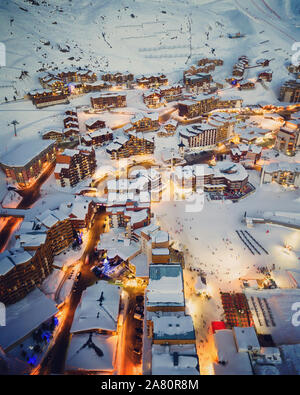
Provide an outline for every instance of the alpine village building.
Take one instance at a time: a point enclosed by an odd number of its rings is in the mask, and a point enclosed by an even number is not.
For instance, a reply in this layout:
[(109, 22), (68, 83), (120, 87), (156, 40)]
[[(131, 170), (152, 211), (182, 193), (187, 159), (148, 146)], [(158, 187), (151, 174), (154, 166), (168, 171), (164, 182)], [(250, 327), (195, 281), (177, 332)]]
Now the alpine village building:
[(91, 177), (95, 171), (96, 167), (96, 161), (95, 152), (93, 147), (79, 146), (75, 149), (65, 149), (62, 153), (57, 155), (57, 163), (54, 172), (55, 178), (58, 184), (62, 187), (67, 187), (65, 186), (73, 187), (77, 184), (82, 180), (88, 177)]

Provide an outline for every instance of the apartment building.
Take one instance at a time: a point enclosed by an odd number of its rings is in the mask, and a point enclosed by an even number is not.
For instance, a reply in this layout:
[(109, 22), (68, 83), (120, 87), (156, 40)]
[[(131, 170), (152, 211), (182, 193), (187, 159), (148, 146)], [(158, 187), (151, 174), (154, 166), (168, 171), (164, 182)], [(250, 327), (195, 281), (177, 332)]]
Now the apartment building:
[(82, 146), (78, 146), (77, 149), (65, 149), (61, 154), (57, 155), (57, 163), (54, 172), (55, 178), (58, 184), (62, 187), (67, 187), (65, 186), (73, 187), (77, 184), (82, 180), (88, 177), (91, 177), (95, 171), (96, 167), (96, 161), (95, 152), (93, 147)]

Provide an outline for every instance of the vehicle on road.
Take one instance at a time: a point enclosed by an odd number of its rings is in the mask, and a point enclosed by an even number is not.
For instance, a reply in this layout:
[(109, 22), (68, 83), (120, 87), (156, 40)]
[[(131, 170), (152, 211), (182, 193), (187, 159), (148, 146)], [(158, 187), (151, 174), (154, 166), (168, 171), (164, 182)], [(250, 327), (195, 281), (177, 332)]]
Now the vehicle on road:
[(79, 272), (76, 277), (77, 282), (81, 277), (82, 273), (80, 272)]
[(134, 319), (138, 320), (143, 321), (144, 316), (142, 314), (136, 313), (135, 313), (133, 317), (134, 317)]
[(133, 351), (133, 353), (137, 355), (141, 355), (141, 349), (139, 348), (134, 348)]

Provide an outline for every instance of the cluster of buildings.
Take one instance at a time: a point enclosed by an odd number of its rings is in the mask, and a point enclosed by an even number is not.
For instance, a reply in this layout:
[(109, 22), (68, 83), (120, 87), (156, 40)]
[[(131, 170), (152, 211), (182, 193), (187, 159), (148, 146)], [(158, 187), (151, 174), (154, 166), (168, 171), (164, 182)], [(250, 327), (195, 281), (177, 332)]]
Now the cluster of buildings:
[(195, 331), (192, 318), (185, 313), (186, 308), (185, 304), (183, 274), (181, 264), (168, 263), (170, 264), (151, 264), (149, 267), (149, 283), (146, 290), (147, 328), (147, 338), (144, 343), (151, 347), (151, 352), (147, 359), (144, 355), (144, 373), (155, 375), (160, 374), (167, 375), (199, 375), (200, 370), (198, 357), (196, 349), (196, 340)]
[(70, 246), (78, 236), (78, 233), (90, 226), (95, 212), (95, 207), (93, 202), (84, 200), (82, 197), (75, 197), (72, 202), (62, 204), (58, 209), (52, 210), (48, 210), (36, 216), (35, 219), (30, 221), (24, 220), (16, 234), (16, 242), (15, 247), (0, 254), (0, 302), (7, 304), (12, 304), (17, 302), (23, 298), (45, 279), (52, 272), (53, 266), (54, 256), (60, 253)]
[(184, 117), (189, 119), (198, 117), (204, 114), (217, 109), (236, 108), (241, 108), (243, 100), (240, 98), (232, 97), (221, 99), (217, 95), (213, 94), (200, 94), (195, 99), (183, 100), (178, 103), (179, 116)]
[(79, 138), (80, 131), (79, 130), (79, 125), (77, 111), (76, 109), (70, 109), (65, 111), (63, 121), (63, 128), (47, 128), (43, 130), (41, 134), (43, 139), (48, 140), (48, 139), (52, 140), (56, 140), (58, 143), (62, 142), (71, 141)]
[(104, 89), (109, 89), (112, 85), (101, 82), (97, 82), (97, 77), (95, 73), (90, 70), (79, 69), (73, 68), (75, 69), (70, 69), (59, 72), (48, 72), (39, 78), (40, 83), (44, 89), (43, 91), (29, 92), (27, 96), (33, 103), (37, 108), (41, 108), (52, 105), (68, 103), (68, 97), (71, 95), (76, 95), (100, 91)]
[(111, 159), (117, 160), (121, 158), (128, 158), (135, 155), (140, 155), (153, 154), (154, 152), (155, 146), (153, 137), (148, 136), (141, 132), (131, 131), (125, 135), (120, 137), (116, 137), (111, 144), (109, 144), (105, 151), (111, 156)]
[(210, 166), (206, 164), (202, 165), (186, 166), (176, 166), (175, 171), (174, 178), (177, 185), (183, 192), (188, 192), (192, 191), (195, 192), (203, 190), (207, 192), (219, 192), (226, 191), (231, 193), (242, 192), (246, 187), (248, 183), (248, 174), (244, 167), (241, 164), (224, 161), (216, 163), (216, 166)]
[(237, 120), (228, 113), (222, 112), (216, 112), (209, 116), (207, 120), (200, 123), (189, 125), (185, 127), (181, 125), (179, 132), (180, 139), (183, 144), (190, 149), (195, 148), (214, 146), (219, 143), (228, 140), (234, 133), (234, 125)]
[(131, 120), (129, 124), (125, 125), (123, 128), (124, 133), (127, 133), (133, 131), (133, 130), (137, 132), (153, 132), (158, 130), (160, 126), (159, 121), (159, 117), (158, 113), (144, 113), (140, 112), (135, 115)]
[(113, 108), (125, 107), (127, 106), (126, 99), (126, 94), (122, 93), (119, 93), (110, 92), (106, 93), (100, 93), (90, 98), (92, 107), (95, 109), (98, 109), (103, 110)]
[(144, 103), (150, 108), (157, 108), (163, 105), (164, 103), (182, 99), (182, 89), (181, 85), (177, 84), (178, 85), (166, 86), (160, 86), (159, 88), (150, 90), (149, 91), (144, 93), (143, 96)]
[(293, 322), (293, 304), (297, 302), (299, 297), (299, 273), (273, 272), (276, 283), (274, 289), (259, 289), (253, 278), (243, 294), (247, 301), (247, 310), (252, 319), (252, 325), (235, 325), (231, 327), (222, 322), (213, 322), (212, 327), (214, 343), (214, 358), (213, 369), (215, 374), (220, 375), (299, 375), (299, 361), (300, 340), (297, 326)]
[(198, 94), (204, 92), (210, 93), (215, 91), (219, 88), (222, 88), (222, 84), (214, 83), (212, 77), (210, 73), (214, 71), (216, 66), (223, 66), (223, 60), (219, 59), (211, 59), (205, 58), (198, 61), (197, 67), (193, 66), (183, 72), (183, 79), (187, 92), (192, 93)]
[(235, 77), (243, 77), (246, 68), (249, 64), (249, 60), (246, 55), (245, 57), (244, 55), (240, 57), (239, 56), (238, 61), (233, 67), (232, 75)]
[(139, 78), (136, 79), (137, 85), (140, 88), (147, 89), (159, 87), (161, 85), (168, 85), (168, 78), (163, 74), (159, 74), (157, 75), (147, 76), (143, 76)]

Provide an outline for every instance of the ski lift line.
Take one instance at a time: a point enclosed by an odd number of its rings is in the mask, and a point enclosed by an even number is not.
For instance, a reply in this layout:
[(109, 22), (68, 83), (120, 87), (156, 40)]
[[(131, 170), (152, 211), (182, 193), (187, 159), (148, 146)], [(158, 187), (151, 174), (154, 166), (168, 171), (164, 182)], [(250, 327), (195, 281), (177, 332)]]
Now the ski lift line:
[(244, 231), (240, 231), (243, 236), (245, 239), (256, 252), (260, 255), (261, 255), (260, 251), (257, 250), (257, 249), (251, 242), (245, 234)]
[(264, 251), (267, 255), (269, 254), (267, 250), (251, 235), (248, 231), (245, 231), (246, 234), (249, 235), (250, 238)]
[(241, 236), (238, 230), (236, 230), (236, 232), (238, 236), (242, 242), (249, 250), (254, 256), (255, 254), (249, 246)]

